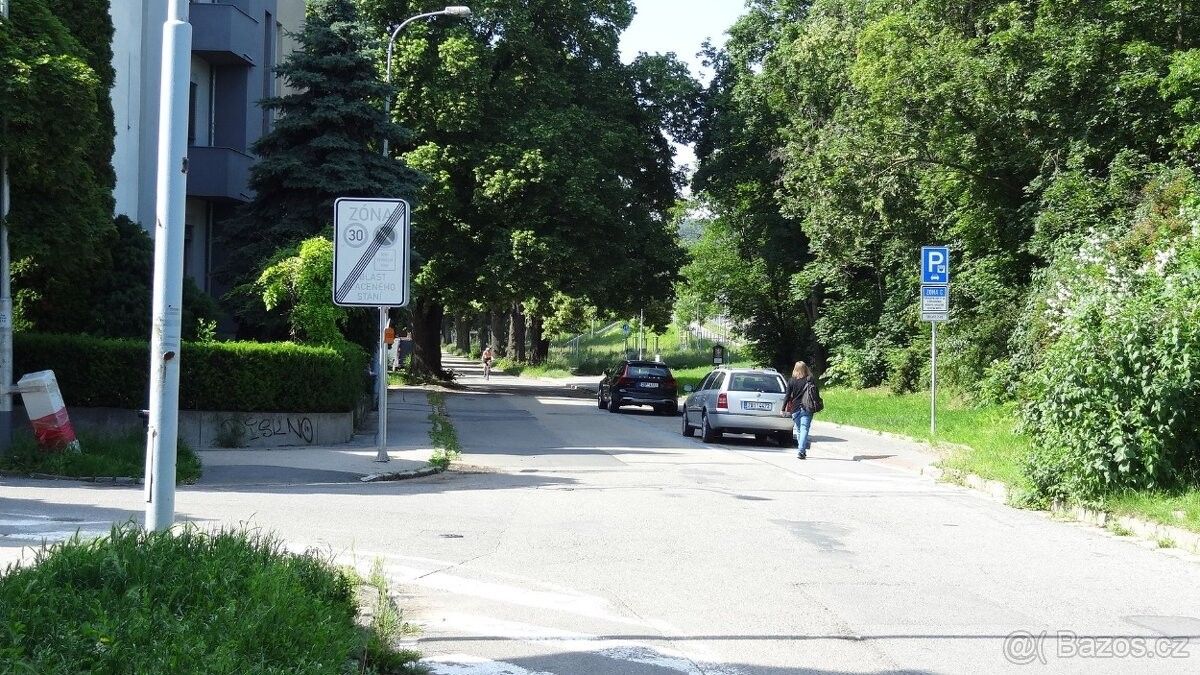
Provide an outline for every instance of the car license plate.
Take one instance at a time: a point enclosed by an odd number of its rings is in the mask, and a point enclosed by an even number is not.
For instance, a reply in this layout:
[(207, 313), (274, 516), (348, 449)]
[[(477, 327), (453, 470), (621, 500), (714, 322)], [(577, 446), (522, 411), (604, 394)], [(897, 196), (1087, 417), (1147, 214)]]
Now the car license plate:
[(642, 382), (638, 385), (643, 388), (658, 388), (658, 383), (652, 382)]
[(770, 411), (774, 405), (770, 402), (752, 401), (743, 401), (743, 408), (747, 410), (759, 410)]

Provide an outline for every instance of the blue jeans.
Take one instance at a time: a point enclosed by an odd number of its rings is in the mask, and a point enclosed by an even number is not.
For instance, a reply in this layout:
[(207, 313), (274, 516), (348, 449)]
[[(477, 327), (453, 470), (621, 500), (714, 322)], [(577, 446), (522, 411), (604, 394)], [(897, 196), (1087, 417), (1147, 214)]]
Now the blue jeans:
[(812, 420), (812, 413), (804, 410), (798, 410), (792, 414), (793, 428), (793, 434), (797, 442), (798, 452), (802, 452), (806, 453), (811, 446), (809, 438), (810, 428)]

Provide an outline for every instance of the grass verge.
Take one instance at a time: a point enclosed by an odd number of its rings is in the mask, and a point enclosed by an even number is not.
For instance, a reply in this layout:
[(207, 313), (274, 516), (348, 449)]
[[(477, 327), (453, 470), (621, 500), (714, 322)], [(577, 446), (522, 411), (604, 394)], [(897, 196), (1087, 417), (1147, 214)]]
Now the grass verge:
[[(39, 450), (34, 439), (28, 437), (15, 441), (10, 453), (0, 458), (0, 470), (22, 473), (38, 473), (77, 478), (120, 477), (142, 477), (145, 472), (146, 436), (139, 431), (121, 435), (79, 434), (81, 453), (46, 453)], [(201, 474), (201, 463), (195, 452), (181, 439), (177, 446), (177, 482), (189, 484), (196, 482)]]
[(31, 566), (7, 569), (0, 579), (0, 662), (12, 667), (8, 671), (51, 675), (90, 672), (117, 673), (238, 673), (330, 675), (420, 672), (413, 652), (391, 652), (390, 641), (358, 623), (357, 578), (313, 553), (291, 554), (273, 536), (243, 531), (203, 532), (191, 526), (172, 532), (149, 533), (131, 524), (114, 528), (110, 535), (91, 542), (75, 539), (40, 550)]
[(817, 416), (820, 420), (889, 432), (932, 443), (944, 456), (943, 467), (974, 474), (989, 480), (996, 480), (1026, 490), (1029, 486), (1020, 466), (1031, 447), (1031, 438), (1017, 432), (1016, 416), (1011, 408), (1006, 406), (974, 406), (949, 394), (939, 395), (936, 436), (930, 433), (930, 401), (928, 393), (920, 393), (897, 395), (886, 389), (857, 390), (842, 388), (828, 388), (821, 393), (827, 407)]
[(447, 413), (444, 394), (436, 391), (429, 391), (428, 397), (432, 410), (429, 418), (432, 426), (429, 433), (431, 441), (434, 447), (434, 451), (429, 461), (433, 465), (443, 469), (448, 468), (451, 462), (461, 456), (461, 448), (456, 431)]
[[(1021, 466), (1032, 446), (1032, 438), (1017, 431), (1017, 415), (1011, 406), (974, 406), (950, 394), (939, 395), (937, 434), (931, 436), (929, 426), (930, 402), (928, 393), (896, 395), (885, 389), (856, 390), (843, 388), (831, 388), (821, 391), (826, 407), (818, 416), (820, 420), (894, 433), (931, 443), (942, 455), (941, 467), (1003, 482), (1015, 491), (1018, 499), (1031, 488)], [(1200, 488), (1175, 492), (1133, 492), (1109, 497), (1099, 508), (1117, 514), (1200, 531)]]

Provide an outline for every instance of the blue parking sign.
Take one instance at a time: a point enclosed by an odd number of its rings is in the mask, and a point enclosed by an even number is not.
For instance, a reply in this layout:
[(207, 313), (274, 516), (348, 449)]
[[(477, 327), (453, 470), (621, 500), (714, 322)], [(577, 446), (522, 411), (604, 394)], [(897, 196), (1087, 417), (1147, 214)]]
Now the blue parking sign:
[(921, 284), (948, 284), (950, 280), (950, 262), (949, 247), (941, 247), (927, 246), (922, 248)]

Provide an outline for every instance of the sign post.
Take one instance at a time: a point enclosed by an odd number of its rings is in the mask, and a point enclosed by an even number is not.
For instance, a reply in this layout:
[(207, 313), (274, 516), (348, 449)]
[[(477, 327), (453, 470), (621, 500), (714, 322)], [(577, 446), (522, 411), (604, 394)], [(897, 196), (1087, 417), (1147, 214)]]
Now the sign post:
[(927, 246), (922, 248), (921, 257), (921, 320), (931, 322), (931, 404), (930, 427), (931, 435), (936, 435), (937, 358), (937, 329), (940, 322), (948, 321), (950, 304), (950, 257), (949, 246)]
[(378, 358), (376, 362), (378, 407), (377, 462), (389, 462), (386, 439), (387, 425), (387, 363), (388, 355), (385, 339), (389, 307), (406, 307), (409, 301), (410, 239), (411, 210), (408, 202), (400, 199), (339, 198), (334, 205), (334, 268), (333, 303), (345, 307), (377, 307), (379, 311), (379, 335)]

